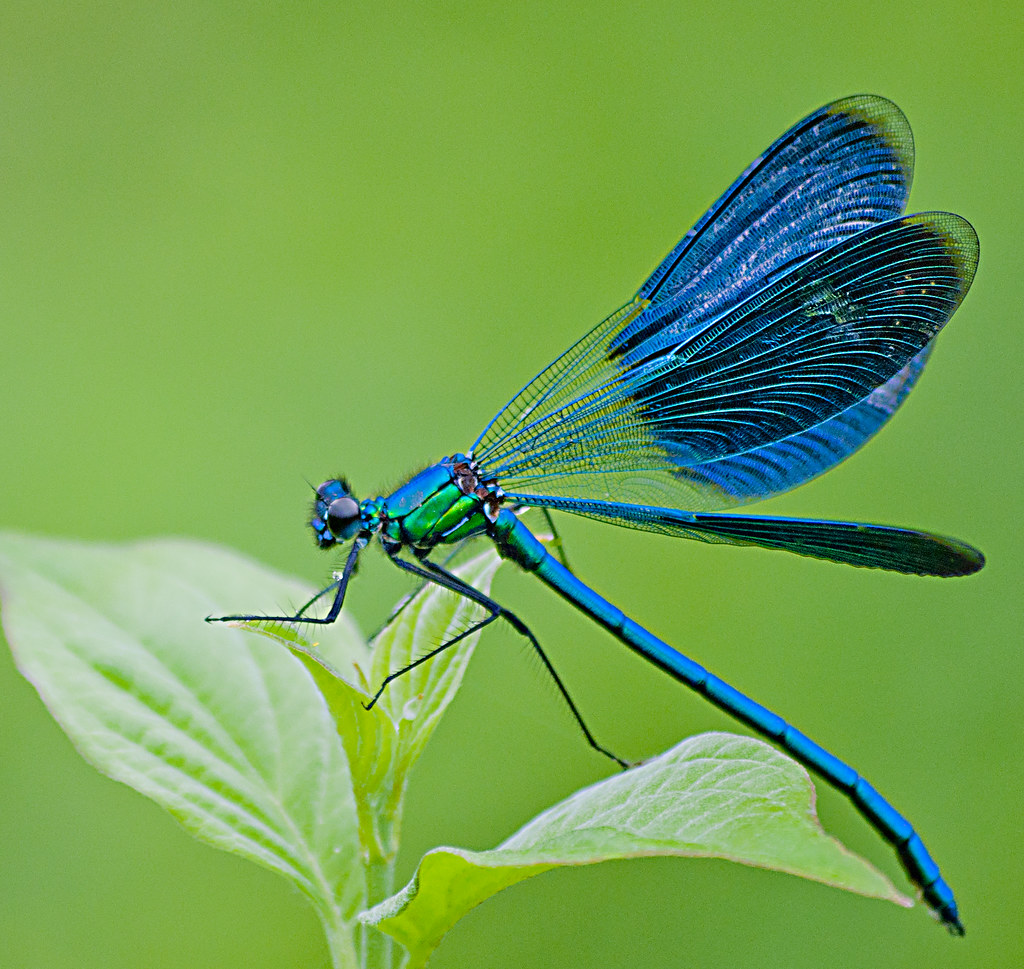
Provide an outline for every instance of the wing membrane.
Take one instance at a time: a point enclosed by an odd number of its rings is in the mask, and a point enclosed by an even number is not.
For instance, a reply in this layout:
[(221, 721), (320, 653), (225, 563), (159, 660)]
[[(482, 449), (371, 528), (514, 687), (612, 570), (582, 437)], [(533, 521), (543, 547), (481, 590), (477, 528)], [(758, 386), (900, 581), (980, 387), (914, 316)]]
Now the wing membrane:
[(673, 536), (715, 543), (752, 546), (780, 550), (849, 565), (886, 569), (903, 573), (949, 577), (971, 574), (985, 565), (981, 551), (959, 540), (919, 531), (880, 525), (835, 521), (724, 514), (714, 515), (606, 502), (575, 502), (552, 496), (541, 498), (512, 495), (514, 501), (569, 511), (599, 520)]
[(637, 300), (620, 310), (538, 376), (490, 426), (474, 451), (487, 473), (496, 476), (507, 491), (706, 509), (721, 508), (791, 487), (842, 459), (885, 421), (912, 386), (927, 356), (929, 343), (963, 299), (977, 266), (978, 239), (967, 221), (947, 213), (929, 213), (875, 225), (810, 258), (721, 315), (695, 325), (684, 303), (666, 299), (649, 307)]
[(912, 179), (914, 150), (910, 125), (895, 103), (873, 95), (858, 95), (828, 104), (792, 127), (757, 158), (664, 259), (637, 294), (656, 303), (670, 298), (717, 312), (734, 303), (754, 285), (761, 284), (806, 256), (837, 244), (863, 228), (901, 216), (905, 209)]
[(962, 301), (977, 266), (977, 240), (972, 228), (962, 218), (944, 212), (904, 218), (869, 229), (822, 253), (696, 333), (675, 326), (672, 305), (666, 306), (657, 337), (629, 351), (629, 328), (609, 346), (613, 362), (618, 362), (630, 397), (638, 403), (657, 440), (690, 465), (763, 446), (815, 426), (850, 407), (895, 376), (931, 341)]
[[(672, 300), (680, 311), (685, 308), (693, 323), (723, 311), (788, 267), (868, 226), (898, 217), (905, 209), (913, 173), (914, 153), (912, 134), (906, 118), (894, 103), (874, 95), (858, 95), (826, 105), (794, 126), (757, 158), (664, 259), (630, 302), (541, 373), (495, 417), (473, 447), (486, 449), (521, 424), (522, 411), (536, 409), (556, 378), (585, 380), (585, 367), (595, 362), (586, 355), (608, 326), (647, 304)], [(643, 340), (645, 329), (638, 327), (630, 334), (634, 343)]]
[(826, 471), (846, 458), (884, 425), (907, 396), (919, 377), (934, 345), (930, 344), (900, 371), (863, 400), (832, 418), (806, 431), (749, 451), (702, 463), (699, 468), (699, 476), (720, 495), (728, 495), (734, 504), (757, 500), (786, 491)]

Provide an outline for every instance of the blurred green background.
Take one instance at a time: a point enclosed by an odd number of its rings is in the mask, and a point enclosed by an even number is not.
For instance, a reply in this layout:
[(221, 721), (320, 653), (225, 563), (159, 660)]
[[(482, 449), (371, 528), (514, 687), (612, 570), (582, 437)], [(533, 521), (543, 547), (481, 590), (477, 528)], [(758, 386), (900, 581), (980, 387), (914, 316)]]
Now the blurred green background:
[[(969, 581), (918, 580), (762, 552), (676, 542), (577, 520), (563, 523), (575, 568), (632, 615), (850, 760), (917, 823), (957, 892), (969, 935), (953, 942), (928, 917), (791, 878), (714, 861), (645, 860), (549, 874), (512, 889), (470, 914), (437, 951), (434, 966), (1019, 967), (1024, 961), (1021, 846), (1022, 416), (1020, 401), (1023, 21), (1017, 3), (717, 3), (248, 4), (7, 2), (0, 7), (0, 448), (5, 466), (0, 526), (103, 541), (173, 533), (219, 541), (319, 583), (337, 562), (316, 552), (302, 523), (312, 483), (343, 470), (361, 495), (379, 493), (441, 454), (464, 448), (519, 385), (622, 301), (728, 183), (786, 127), (827, 100), (865, 90), (889, 96), (910, 116), (919, 155), (911, 209), (949, 208), (971, 219), (983, 241), (980, 273), (917, 389), (889, 429), (840, 469), (758, 511), (903, 523), (961, 536), (987, 552), (989, 567)], [(0, 660), (0, 967), (316, 967), (328, 964), (316, 921), (302, 898), (275, 875), (194, 842), (160, 809), (81, 762), (5, 652)], [(436, 843), (489, 848), (549, 803), (608, 772), (575, 731), (537, 665), (511, 634), (487, 632), (463, 691), (414, 775), (399, 877)], [(739, 728), (626, 651), (530, 579), (506, 570), (496, 588), (545, 641), (600, 738), (622, 755), (639, 759), (696, 731)], [(820, 790), (820, 811), (830, 829), (905, 884), (890, 852), (841, 798)], [(374, 555), (348, 602), (368, 630), (407, 585)]]

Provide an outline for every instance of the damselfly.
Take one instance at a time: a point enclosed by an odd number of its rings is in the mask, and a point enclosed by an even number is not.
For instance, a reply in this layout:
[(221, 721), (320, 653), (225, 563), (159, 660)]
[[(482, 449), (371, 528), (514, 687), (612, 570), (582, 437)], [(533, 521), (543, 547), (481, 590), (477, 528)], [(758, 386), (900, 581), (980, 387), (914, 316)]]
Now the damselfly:
[[(762, 154), (669, 253), (633, 298), (538, 374), (491, 420), (469, 451), (443, 458), (388, 496), (358, 501), (341, 478), (320, 485), (310, 525), (321, 548), (352, 542), (343, 568), (333, 583), (292, 616), (227, 616), (223, 620), (331, 623), (338, 617), (358, 555), (375, 536), (395, 566), (476, 602), (487, 612), (474, 629), (502, 617), (532, 643), (593, 748), (628, 766), (597, 743), (534, 635), (519, 617), (432, 559), (434, 552), (476, 536), (488, 536), (503, 555), (535, 575), (632, 649), (775, 743), (842, 792), (892, 846), (935, 915), (955, 934), (964, 933), (953, 894), (914, 828), (860, 774), (780, 718), (648, 632), (582, 582), (531, 533), (518, 514), (531, 507), (572, 513), (627, 527), (705, 541), (785, 550), (830, 561), (935, 576), (970, 575), (985, 563), (980, 552), (963, 542), (919, 531), (871, 524), (757, 516), (721, 511), (786, 491), (834, 466), (858, 448), (890, 418), (920, 377), (936, 335), (963, 301), (979, 260), (977, 234), (963, 218), (942, 211), (904, 216), (914, 163), (909, 124), (895, 104), (875, 96), (856, 96), (828, 104), (793, 127)], [(386, 677), (372, 704), (391, 680), (466, 636), (469, 630)], [(333, 593), (332, 605), (322, 618), (306, 614), (315, 602)]]

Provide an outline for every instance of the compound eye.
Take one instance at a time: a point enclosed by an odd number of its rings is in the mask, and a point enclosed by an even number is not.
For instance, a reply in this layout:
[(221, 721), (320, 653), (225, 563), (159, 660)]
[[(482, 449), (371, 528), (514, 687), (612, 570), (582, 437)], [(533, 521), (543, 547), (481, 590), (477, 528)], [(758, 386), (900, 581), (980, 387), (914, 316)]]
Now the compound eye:
[(358, 503), (351, 496), (343, 496), (332, 501), (327, 510), (326, 520), (328, 527), (333, 535), (338, 538), (346, 538), (353, 534), (353, 525), (358, 524), (360, 516)]

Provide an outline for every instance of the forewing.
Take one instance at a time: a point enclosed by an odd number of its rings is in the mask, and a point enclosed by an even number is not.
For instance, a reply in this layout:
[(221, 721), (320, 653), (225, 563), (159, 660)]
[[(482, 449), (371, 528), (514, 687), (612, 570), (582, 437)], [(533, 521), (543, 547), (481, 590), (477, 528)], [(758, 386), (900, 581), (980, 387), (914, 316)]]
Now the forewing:
[(914, 149), (909, 123), (896, 104), (875, 95), (858, 95), (827, 104), (795, 125), (758, 157), (664, 259), (637, 294), (655, 303), (669, 299), (719, 312), (758, 286), (809, 255), (828, 248), (867, 227), (896, 218), (905, 211), (913, 173)]

